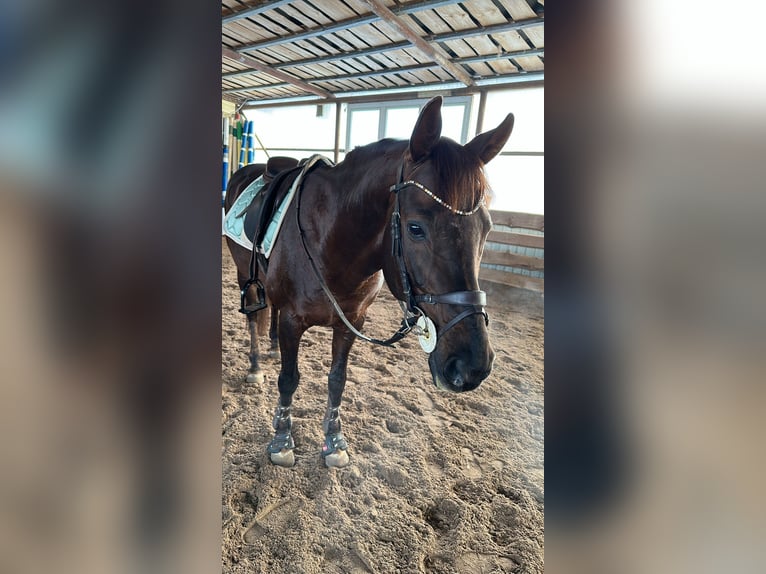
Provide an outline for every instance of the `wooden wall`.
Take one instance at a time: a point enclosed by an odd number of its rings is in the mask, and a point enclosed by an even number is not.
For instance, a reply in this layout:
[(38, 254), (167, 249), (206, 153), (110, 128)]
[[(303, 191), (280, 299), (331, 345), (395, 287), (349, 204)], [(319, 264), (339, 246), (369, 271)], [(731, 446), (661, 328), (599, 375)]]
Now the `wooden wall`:
[(485, 280), (539, 292), (544, 292), (544, 216), (540, 215), (499, 211), (491, 211), (493, 226), (485, 247), (479, 276), (481, 280)]

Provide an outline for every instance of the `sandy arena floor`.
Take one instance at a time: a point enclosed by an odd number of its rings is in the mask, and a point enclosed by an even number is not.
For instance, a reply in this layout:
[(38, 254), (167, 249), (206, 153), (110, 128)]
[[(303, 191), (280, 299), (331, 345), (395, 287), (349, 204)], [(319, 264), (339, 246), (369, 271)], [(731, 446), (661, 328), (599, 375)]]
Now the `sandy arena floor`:
[[(497, 356), (492, 374), (477, 390), (460, 395), (437, 391), (431, 380), (427, 360), (413, 335), (391, 350), (357, 341), (352, 349), (341, 413), (352, 465), (340, 470), (326, 468), (319, 454), (323, 437), (320, 423), (326, 406), (331, 330), (312, 327), (302, 339), (299, 358), (302, 377), (293, 408), (296, 466), (290, 469), (272, 466), (264, 449), (272, 436), (271, 421), (277, 398), (278, 360), (265, 359), (266, 382), (260, 386), (246, 384), (248, 337), (244, 316), (238, 313), (239, 298), (234, 265), (224, 243), (223, 249), (222, 454), (223, 476), (223, 571), (227, 573), (435, 573), (543, 573), (543, 341), (544, 323), (541, 301), (482, 286), (489, 293), (490, 335)], [(364, 332), (380, 337), (387, 336), (399, 325), (399, 308), (386, 288), (370, 309)], [(267, 350), (268, 340), (263, 336), (260, 348)]]

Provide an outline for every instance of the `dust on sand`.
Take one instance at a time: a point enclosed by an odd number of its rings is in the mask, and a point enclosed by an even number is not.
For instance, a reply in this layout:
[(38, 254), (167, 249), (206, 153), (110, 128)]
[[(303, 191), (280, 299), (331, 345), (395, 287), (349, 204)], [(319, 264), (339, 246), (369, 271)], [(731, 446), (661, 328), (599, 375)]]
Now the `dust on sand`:
[[(541, 299), (483, 284), (489, 298), (490, 336), (497, 356), (491, 376), (476, 390), (458, 395), (437, 390), (432, 382), (425, 355), (412, 335), (390, 350), (357, 340), (351, 353), (341, 414), (351, 457), (349, 468), (327, 469), (319, 453), (323, 438), (321, 423), (326, 404), (331, 340), (330, 329), (312, 327), (302, 339), (299, 358), (302, 380), (294, 398), (293, 415), (296, 466), (288, 469), (271, 465), (265, 448), (272, 436), (271, 421), (277, 398), (278, 359), (264, 359), (265, 384), (246, 384), (248, 337), (244, 316), (238, 313), (239, 299), (234, 266), (224, 244), (223, 254), (222, 447), (222, 566), (225, 573), (441, 573), (543, 572), (543, 316)], [(399, 324), (399, 307), (385, 288), (368, 313), (365, 333), (387, 337)], [(267, 350), (269, 341), (263, 336), (260, 349)]]

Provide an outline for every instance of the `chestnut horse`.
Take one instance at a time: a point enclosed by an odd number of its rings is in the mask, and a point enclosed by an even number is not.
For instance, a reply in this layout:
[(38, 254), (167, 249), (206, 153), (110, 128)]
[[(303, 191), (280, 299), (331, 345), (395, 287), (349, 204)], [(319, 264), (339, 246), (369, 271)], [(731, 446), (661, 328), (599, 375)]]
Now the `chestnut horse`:
[[(458, 393), (475, 389), (490, 373), (495, 356), (488, 337), (485, 293), (479, 290), (478, 273), (484, 245), (492, 224), (487, 207), (488, 190), (482, 167), (499, 153), (511, 134), (514, 116), (510, 113), (497, 128), (477, 136), (464, 146), (441, 136), (441, 97), (435, 97), (422, 108), (409, 142), (387, 139), (352, 150), (338, 166), (319, 165), (305, 176), (293, 199), (269, 259), (267, 272), (261, 274), (269, 302), (278, 313), (278, 340), (282, 364), (278, 380), (279, 398), (273, 421), (275, 435), (267, 448), (273, 463), (285, 467), (294, 465), (291, 410), (292, 398), (299, 384), (298, 351), (301, 337), (310, 326), (329, 326), (333, 331), (328, 404), (322, 425), (326, 436), (321, 452), (327, 466), (340, 467), (349, 464), (348, 445), (341, 431), (340, 408), (350, 350), (357, 336), (371, 340), (360, 333), (367, 311), (385, 281), (392, 294), (402, 303), (404, 319), (394, 341), (414, 328), (428, 354), (428, 364), (436, 387)], [(249, 276), (250, 252), (230, 241), (241, 287)], [(252, 341), (249, 380), (261, 380), (256, 341)], [(232, 178), (232, 183), (252, 181), (259, 170), (250, 166), (250, 176)], [(251, 338), (257, 338), (256, 320), (251, 318)]]

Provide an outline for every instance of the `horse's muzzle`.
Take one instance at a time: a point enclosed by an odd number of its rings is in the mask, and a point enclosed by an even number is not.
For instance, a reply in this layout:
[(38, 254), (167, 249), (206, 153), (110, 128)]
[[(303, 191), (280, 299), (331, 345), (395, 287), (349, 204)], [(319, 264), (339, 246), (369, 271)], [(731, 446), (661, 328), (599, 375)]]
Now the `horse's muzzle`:
[(429, 358), (429, 367), (435, 384), (439, 389), (454, 392), (463, 392), (475, 389), (490, 375), (494, 358), (494, 353), (490, 348), (488, 362), (481, 361), (481, 365), (472, 366), (470, 361), (464, 360), (456, 356), (450, 357), (444, 362), (443, 366), (438, 365), (434, 353)]

